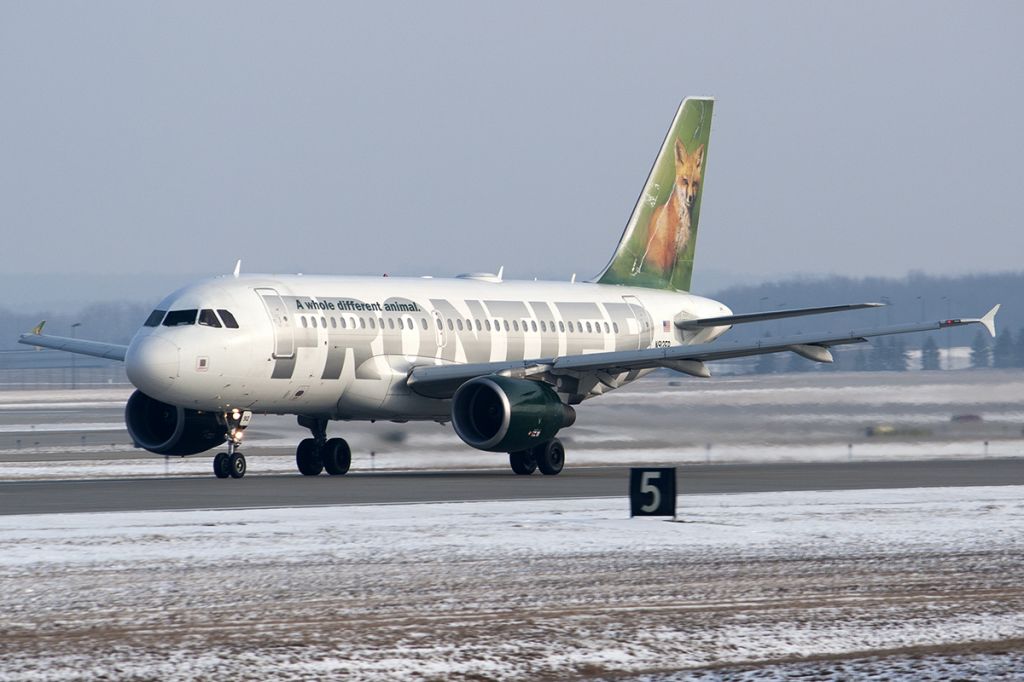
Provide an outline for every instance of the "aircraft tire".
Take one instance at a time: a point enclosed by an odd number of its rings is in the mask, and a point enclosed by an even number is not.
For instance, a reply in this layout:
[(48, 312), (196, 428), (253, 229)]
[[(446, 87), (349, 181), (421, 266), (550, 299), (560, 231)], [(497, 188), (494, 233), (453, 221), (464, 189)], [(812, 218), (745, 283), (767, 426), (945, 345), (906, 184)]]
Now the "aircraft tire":
[(532, 450), (524, 450), (509, 453), (509, 457), (510, 465), (514, 473), (518, 475), (531, 475), (537, 468), (537, 463)]
[(347, 473), (351, 465), (351, 451), (349, 445), (344, 439), (338, 438), (332, 438), (326, 442), (322, 452), (323, 465), (328, 474), (333, 475), (343, 475)]
[(213, 470), (216, 477), (220, 479), (225, 479), (230, 476), (229, 459), (228, 453), (221, 452), (216, 454), (213, 460)]
[(239, 479), (245, 476), (247, 469), (247, 465), (245, 457), (241, 453), (235, 452), (228, 457), (228, 466), (231, 478)]
[(308, 476), (316, 476), (320, 474), (323, 469), (323, 462), (315, 441), (311, 438), (301, 440), (296, 451), (296, 463), (301, 474)]
[(536, 459), (537, 466), (543, 475), (557, 475), (563, 470), (565, 455), (563, 446), (559, 439), (555, 438), (551, 440), (535, 447), (533, 451)]

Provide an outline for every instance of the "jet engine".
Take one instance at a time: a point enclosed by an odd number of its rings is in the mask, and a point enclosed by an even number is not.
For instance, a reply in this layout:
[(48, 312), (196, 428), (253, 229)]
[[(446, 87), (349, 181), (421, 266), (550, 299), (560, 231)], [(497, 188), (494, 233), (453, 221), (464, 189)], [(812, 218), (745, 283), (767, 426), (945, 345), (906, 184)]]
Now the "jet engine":
[(469, 445), (478, 449), (495, 452), (513, 452), (527, 449), (552, 439), (559, 429), (570, 426), (575, 422), (575, 410), (562, 402), (550, 386), (543, 382), (492, 375), (473, 379), (463, 384), (453, 396), (451, 411), (452, 423), (458, 436)]
[(182, 456), (200, 453), (224, 443), (227, 430), (218, 421), (214, 413), (200, 412), (164, 403), (136, 390), (128, 400), (125, 411), (125, 420), (128, 431), (136, 445), (156, 454)]

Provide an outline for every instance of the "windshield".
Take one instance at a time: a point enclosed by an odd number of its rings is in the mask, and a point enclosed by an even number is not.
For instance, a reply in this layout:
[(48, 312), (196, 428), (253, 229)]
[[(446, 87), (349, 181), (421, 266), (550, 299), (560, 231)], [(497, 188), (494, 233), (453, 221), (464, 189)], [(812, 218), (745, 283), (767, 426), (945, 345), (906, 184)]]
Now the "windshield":
[(167, 311), (161, 310), (153, 310), (144, 323), (144, 326), (151, 327), (155, 327), (159, 325)]
[(222, 325), (212, 309), (204, 309), (200, 311), (198, 321), (199, 325), (220, 328)]
[(190, 309), (186, 310), (170, 311), (163, 321), (163, 325), (170, 327), (187, 325), (191, 325), (195, 324), (198, 311), (197, 309)]

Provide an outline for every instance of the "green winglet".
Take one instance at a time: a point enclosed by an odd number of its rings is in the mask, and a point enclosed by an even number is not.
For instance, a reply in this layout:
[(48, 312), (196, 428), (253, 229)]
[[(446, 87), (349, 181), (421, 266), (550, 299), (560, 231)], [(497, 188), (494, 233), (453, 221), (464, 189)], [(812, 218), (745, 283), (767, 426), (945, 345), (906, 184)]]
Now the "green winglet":
[(44, 326), (47, 321), (43, 320), (39, 324), (32, 328), (31, 333), (35, 335), (41, 335)]

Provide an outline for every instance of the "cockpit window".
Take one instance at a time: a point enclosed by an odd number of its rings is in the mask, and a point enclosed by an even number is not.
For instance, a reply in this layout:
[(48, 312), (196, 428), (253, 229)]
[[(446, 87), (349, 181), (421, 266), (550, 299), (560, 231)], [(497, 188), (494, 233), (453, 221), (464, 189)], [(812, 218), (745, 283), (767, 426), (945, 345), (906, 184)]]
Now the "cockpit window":
[(159, 326), (163, 318), (167, 311), (161, 310), (153, 310), (150, 314), (143, 325), (149, 327), (154, 327)]
[(216, 315), (212, 309), (202, 309), (199, 314), (198, 320), (198, 324), (202, 326), (208, 326), (218, 328), (222, 326)]
[(222, 309), (218, 309), (217, 311), (223, 321), (225, 327), (235, 329), (240, 328), (235, 318), (232, 313), (226, 310)]
[(163, 325), (168, 327), (191, 325), (195, 324), (198, 312), (197, 308), (185, 310), (170, 311), (163, 321)]

